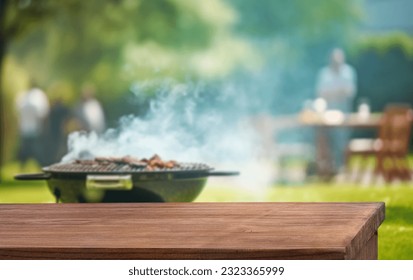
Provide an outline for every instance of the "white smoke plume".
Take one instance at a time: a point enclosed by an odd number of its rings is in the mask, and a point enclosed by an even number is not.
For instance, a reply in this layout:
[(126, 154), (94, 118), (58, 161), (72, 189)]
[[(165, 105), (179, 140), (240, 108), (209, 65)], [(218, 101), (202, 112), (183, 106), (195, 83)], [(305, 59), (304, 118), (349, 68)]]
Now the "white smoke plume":
[[(107, 130), (104, 134), (99, 136), (95, 133), (76, 132), (71, 134), (68, 141), (68, 153), (61, 161), (66, 162), (86, 155), (95, 156), (120, 156), (129, 155), (137, 157), (149, 157), (156, 153), (165, 159), (171, 159), (190, 162), (204, 162), (212, 165), (245, 161), (253, 161), (257, 156), (259, 145), (257, 145), (257, 136), (246, 115), (241, 112), (239, 103), (244, 102), (236, 92), (228, 88), (222, 91), (212, 105), (209, 99), (208, 93), (203, 85), (183, 84), (177, 84), (169, 81), (164, 83), (160, 86), (156, 97), (150, 104), (150, 109), (146, 115), (140, 118), (132, 115), (122, 117), (117, 128)], [(134, 88), (144, 90), (145, 83)], [(137, 90), (136, 95), (143, 94)]]

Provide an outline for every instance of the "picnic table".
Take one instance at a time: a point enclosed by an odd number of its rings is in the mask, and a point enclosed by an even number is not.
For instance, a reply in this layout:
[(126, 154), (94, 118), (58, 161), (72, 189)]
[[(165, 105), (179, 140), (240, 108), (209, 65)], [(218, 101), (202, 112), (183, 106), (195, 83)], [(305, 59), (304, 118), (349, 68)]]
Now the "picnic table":
[(380, 124), (381, 114), (377, 113), (362, 117), (356, 113), (344, 114), (340, 119), (329, 118), (329, 116), (320, 116), (314, 115), (307, 117), (300, 115), (299, 122), (302, 125), (312, 127), (315, 129), (315, 140), (314, 138), (316, 159), (317, 173), (318, 177), (328, 180), (335, 171), (331, 148), (332, 146), (328, 131), (331, 129), (360, 129), (379, 130)]

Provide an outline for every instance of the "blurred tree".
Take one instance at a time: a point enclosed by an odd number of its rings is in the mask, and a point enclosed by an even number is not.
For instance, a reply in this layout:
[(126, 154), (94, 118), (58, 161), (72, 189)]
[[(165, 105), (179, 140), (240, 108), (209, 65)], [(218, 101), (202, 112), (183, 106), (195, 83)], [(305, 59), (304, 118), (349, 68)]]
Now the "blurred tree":
[(258, 3), (253, 1), (243, 0), (225, 0), (233, 5), (240, 13), (240, 18), (235, 27), (237, 31), (252, 37), (261, 38), (263, 37), (270, 38), (282, 37), (289, 42), (299, 41), (309, 44), (323, 40), (333, 39), (337, 43), (344, 43), (355, 29), (351, 28), (360, 21), (362, 15), (361, 0), (350, 0), (346, 1), (338, 0), (315, 0), (311, 1), (293, 0), (288, 1), (278, 0), (262, 0)]
[(166, 77), (182, 81), (204, 77), (212, 77), (221, 76), (240, 66), (240, 61), (246, 61), (252, 52), (244, 41), (236, 38), (229, 32), (235, 17), (233, 10), (221, 0), (199, 1), (165, 0), (130, 0), (106, 1), (92, 0), (86, 1), (72, 0), (73, 5), (67, 10), (65, 1), (61, 6), (61, 10), (48, 22), (39, 25), (11, 48), (11, 53), (29, 73), (34, 73), (44, 85), (66, 85), (62, 91), (70, 91), (71, 103), (77, 99), (79, 89), (85, 81), (94, 83), (97, 88), (98, 97), (102, 100), (111, 120), (117, 120), (120, 115), (136, 112), (136, 103), (132, 107), (126, 98), (132, 83), (137, 81), (160, 80)]
[[(109, 109), (110, 119), (116, 119), (121, 114), (127, 113), (127, 100), (122, 98), (129, 89), (132, 82), (155, 78), (170, 77), (185, 81), (189, 72), (194, 76), (213, 73), (226, 73), (236, 66), (239, 60), (245, 59), (248, 48), (244, 43), (230, 36), (230, 26), (234, 20), (233, 10), (221, 0), (199, 1), (165, 0), (91, 0), (87, 1), (75, 0), (58, 1), (48, 0), (0, 0), (2, 4), (2, 38), (6, 38), (1, 46), (10, 46), (7, 52), (8, 56), (12, 56), (14, 62), (24, 68), (30, 77), (36, 80), (52, 94), (59, 95), (66, 93), (65, 99), (73, 103), (79, 94), (80, 88), (84, 82), (90, 82), (96, 85), (99, 97)], [(221, 43), (234, 50), (230, 55), (222, 51)], [(227, 62), (222, 64), (222, 56)]]
[(390, 33), (386, 35), (367, 36), (363, 38), (353, 52), (352, 57), (352, 61), (359, 74), (359, 84), (360, 96), (368, 98), (373, 111), (383, 111), (386, 105), (390, 103), (406, 103), (413, 106), (413, 81), (411, 77), (413, 76), (413, 37), (400, 33)]
[(0, 182), (1, 180), (1, 174), (3, 159), (3, 150), (4, 136), (3, 121), (4, 117), (3, 102), (4, 104), (3, 98), (2, 83), (1, 79), (2, 75), (2, 71), (3, 59), (5, 51), (6, 46), (4, 30), (4, 22), (5, 14), (6, 0), (0, 0)]
[(29, 0), (24, 1), (0, 0), (0, 169), (4, 158), (4, 140), (5, 136), (4, 125), (7, 119), (5, 112), (5, 102), (2, 77), (3, 63), (7, 48), (13, 40), (17, 38), (29, 30), (32, 25), (33, 27), (33, 21), (44, 18), (51, 11), (46, 7), (38, 8), (47, 2), (45, 1), (38, 0), (39, 6), (30, 6), (26, 5), (31, 3)]
[(9, 116), (10, 110), (10, 106), (5, 105), (6, 101), (4, 95), (3, 73), (4, 63), (4, 58), (9, 51), (9, 47), (18, 40), (23, 40), (25, 35), (29, 34), (34, 30), (63, 11), (74, 12), (77, 5), (82, 1), (76, 0), (69, 0), (61, 3), (56, 1), (48, 0), (0, 0), (0, 161), (3, 161), (4, 157), (4, 138), (6, 134), (4, 130), (5, 124), (11, 121)]

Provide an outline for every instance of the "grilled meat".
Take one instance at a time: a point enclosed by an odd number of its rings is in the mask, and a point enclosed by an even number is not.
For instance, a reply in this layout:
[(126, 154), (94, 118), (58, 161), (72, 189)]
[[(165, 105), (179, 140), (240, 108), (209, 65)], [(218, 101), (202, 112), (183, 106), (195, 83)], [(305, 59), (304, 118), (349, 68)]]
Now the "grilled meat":
[(145, 170), (150, 171), (161, 169), (171, 169), (179, 166), (178, 162), (171, 160), (167, 161), (163, 161), (159, 155), (156, 154), (149, 159), (142, 158), (144, 159), (139, 159), (128, 155), (123, 157), (97, 157), (92, 160), (83, 160), (79, 159), (75, 161), (75, 163), (85, 165), (108, 165), (113, 163), (123, 165), (128, 165), (132, 167), (144, 168)]

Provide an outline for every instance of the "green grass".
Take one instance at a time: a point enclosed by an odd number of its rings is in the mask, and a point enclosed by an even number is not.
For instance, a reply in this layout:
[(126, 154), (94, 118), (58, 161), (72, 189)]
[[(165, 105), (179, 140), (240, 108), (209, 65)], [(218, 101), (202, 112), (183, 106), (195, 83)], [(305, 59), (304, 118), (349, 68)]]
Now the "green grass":
[[(369, 202), (382, 201), (386, 203), (386, 218), (379, 230), (379, 259), (413, 259), (413, 185), (404, 185), (369, 187), (347, 184), (333, 184), (313, 183), (300, 186), (290, 186), (286, 187), (276, 186), (257, 190), (245, 189), (227, 186), (217, 186), (211, 181), (196, 201), (201, 202), (256, 201), (291, 202)], [(12, 176), (20, 172), (17, 164), (9, 164), (3, 171), (3, 181), (0, 185), (0, 203), (50, 203), (54, 201), (44, 182), (14, 181)], [(38, 167), (32, 163), (25, 172), (38, 172)]]
[(13, 175), (21, 173), (33, 173), (40, 172), (40, 168), (33, 162), (29, 162), (29, 164), (21, 171), (17, 163), (8, 164), (3, 168), (2, 173), (2, 181), (0, 184), (0, 203), (47, 203), (54, 202), (54, 197), (50, 194), (46, 184), (44, 181), (17, 181), (13, 179)]

